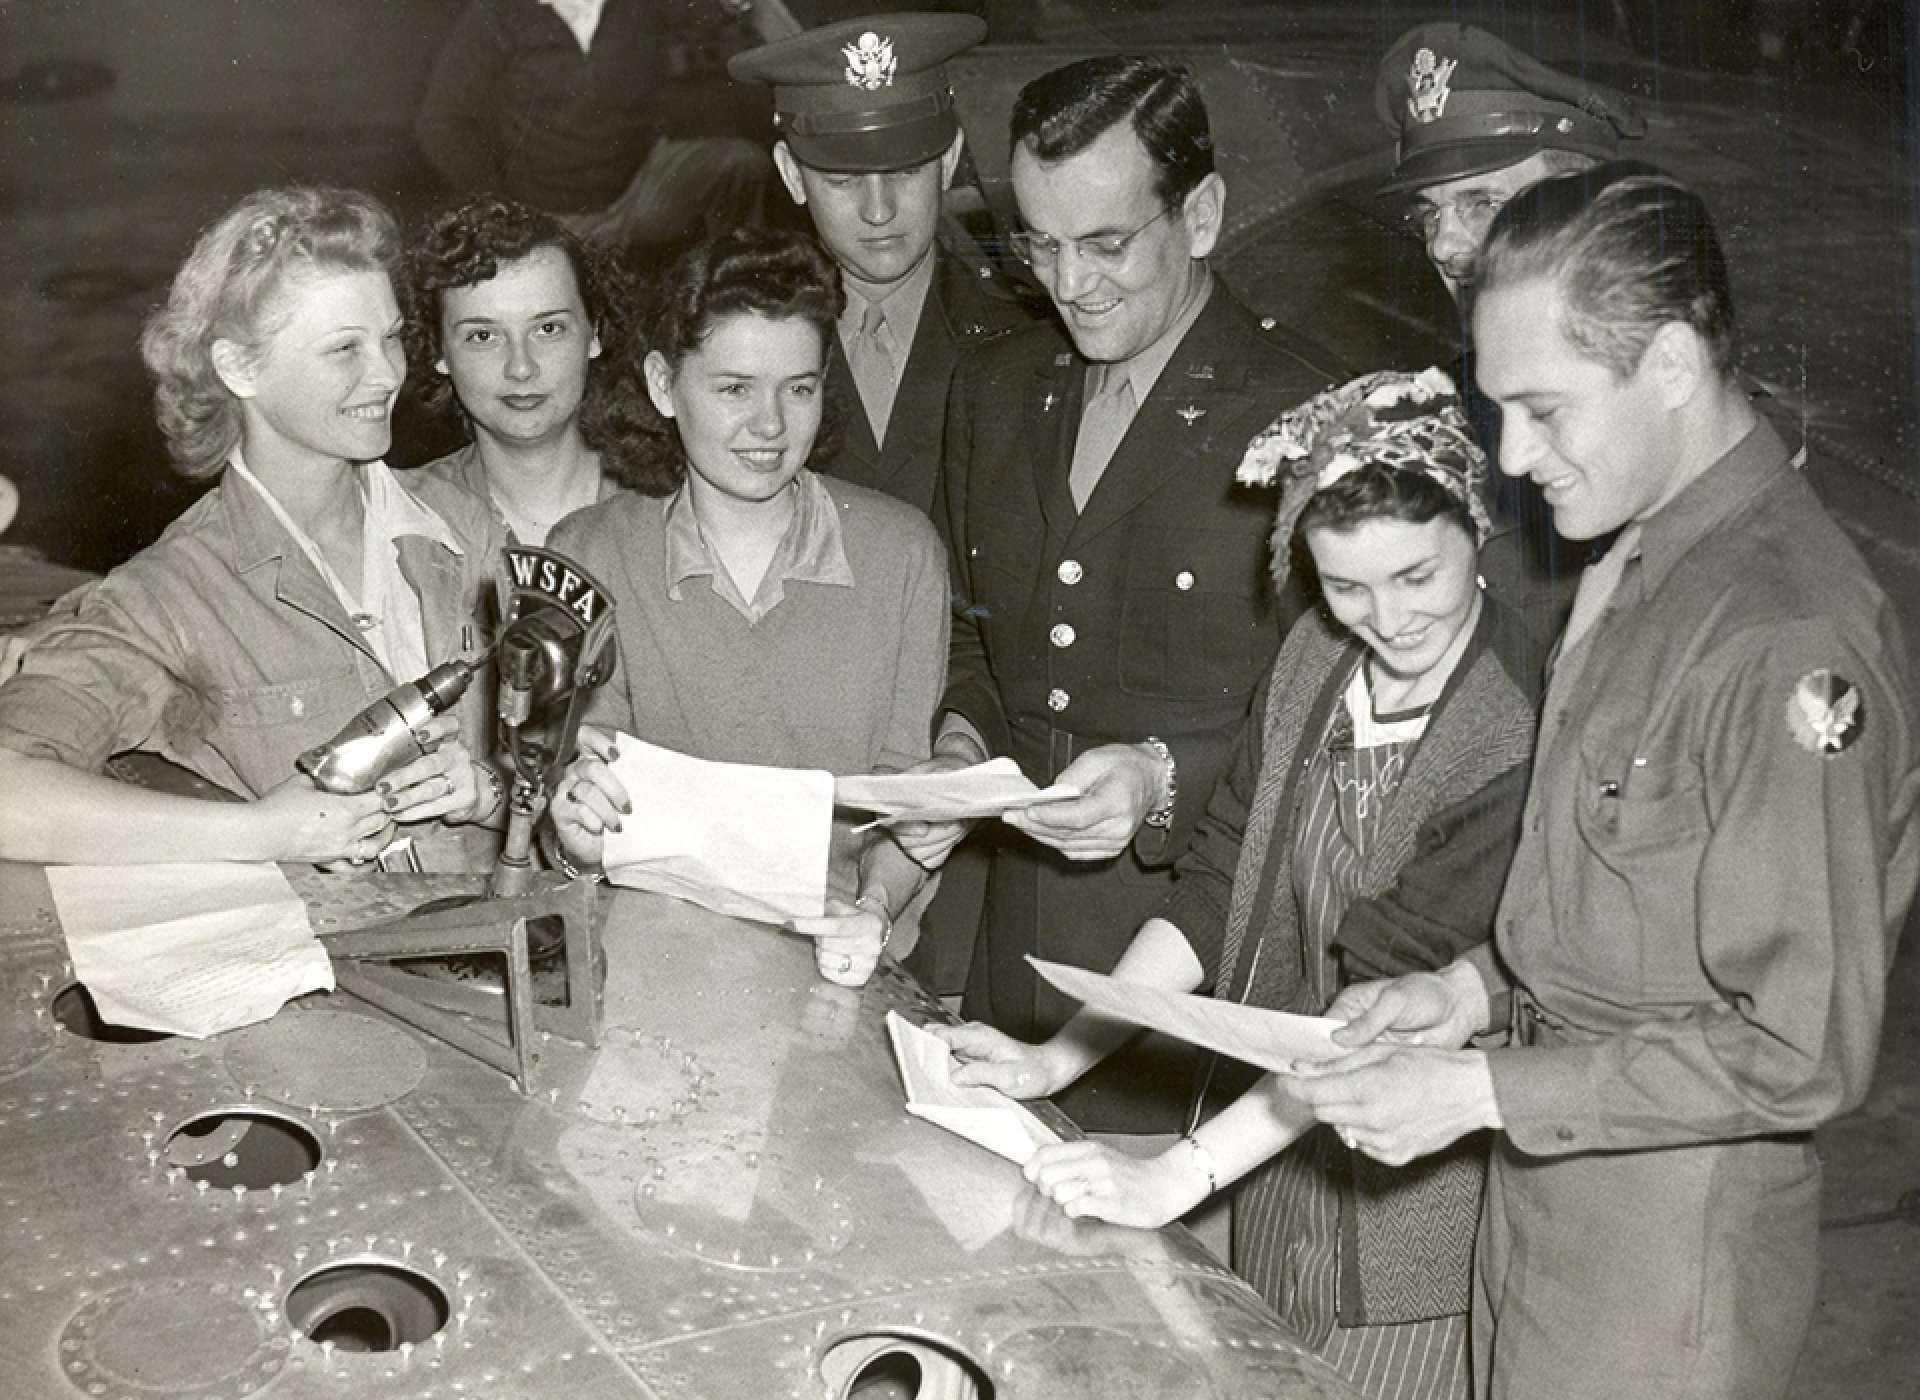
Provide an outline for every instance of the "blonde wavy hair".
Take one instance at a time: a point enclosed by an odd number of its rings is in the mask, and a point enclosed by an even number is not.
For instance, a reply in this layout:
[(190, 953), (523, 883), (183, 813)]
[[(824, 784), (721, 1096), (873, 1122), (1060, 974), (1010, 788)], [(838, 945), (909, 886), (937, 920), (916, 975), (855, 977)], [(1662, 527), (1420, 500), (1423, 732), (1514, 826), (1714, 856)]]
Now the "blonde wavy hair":
[(276, 328), (276, 313), (289, 278), (319, 273), (393, 270), (401, 248), (396, 220), (378, 200), (360, 191), (325, 187), (284, 187), (254, 191), (202, 232), (172, 281), (167, 301), (146, 320), (140, 340), (141, 356), (155, 383), (155, 412), (177, 472), (191, 479), (218, 473), (241, 437), (240, 403), (216, 374), (211, 350), (217, 339), (230, 341), (255, 356)]

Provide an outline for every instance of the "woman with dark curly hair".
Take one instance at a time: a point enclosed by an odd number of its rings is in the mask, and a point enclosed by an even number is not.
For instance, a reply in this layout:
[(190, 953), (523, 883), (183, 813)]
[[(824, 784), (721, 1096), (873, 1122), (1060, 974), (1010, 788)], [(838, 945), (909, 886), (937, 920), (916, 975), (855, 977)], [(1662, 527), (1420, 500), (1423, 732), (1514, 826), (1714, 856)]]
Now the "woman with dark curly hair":
[[(500, 777), (477, 759), (488, 730), (487, 699), (479, 694), (415, 731), (427, 751), (360, 796), (328, 794), (295, 770), (295, 760), (393, 687), (479, 646), (474, 620), (498, 539), (485, 505), (465, 490), (428, 480), (409, 490), (381, 462), (404, 372), (399, 310), (388, 274), (400, 251), (396, 225), (381, 204), (358, 191), (289, 187), (252, 193), (201, 234), (140, 341), (171, 455), (183, 476), (220, 479), (148, 549), (66, 599), (38, 629), (19, 673), (0, 686), (0, 858), (39, 862), (132, 863), (221, 859), (368, 862), (404, 831), (420, 864), (443, 871), (474, 867), (490, 853), (488, 834), (473, 829), (503, 806)], [(108, 757), (126, 749), (157, 753), (248, 803), (217, 802), (131, 787), (101, 775)]]
[[(617, 828), (631, 797), (609, 770), (614, 729), (705, 759), (859, 774), (907, 767), (928, 755), (932, 713), (943, 686), (948, 640), (947, 568), (943, 548), (924, 514), (890, 497), (806, 469), (825, 415), (827, 349), (843, 299), (837, 268), (813, 242), (800, 234), (744, 229), (697, 245), (667, 270), (650, 321), (643, 371), (654, 422), (646, 435), (650, 494), (624, 493), (564, 522), (550, 543), (585, 566), (618, 602), (619, 667), (592, 702), (579, 757), (559, 787), (550, 812), (570, 866), (598, 867), (604, 831)], [(796, 930), (815, 938), (816, 967), (825, 978), (850, 986), (863, 985), (925, 875), (882, 829), (856, 833), (850, 820), (836, 819), (828, 879), (828, 914), (796, 921)]]
[(633, 290), (614, 253), (583, 241), (551, 215), (491, 194), (466, 200), (431, 217), (407, 249), (403, 287), (408, 358), (430, 372), (418, 376), (417, 401), (432, 414), (458, 410), (471, 438), (467, 445), (419, 470), (461, 484), (492, 503), (515, 538), (540, 545), (559, 518), (647, 478), (635, 463), (635, 429), (646, 399), (628, 359), (634, 352)]

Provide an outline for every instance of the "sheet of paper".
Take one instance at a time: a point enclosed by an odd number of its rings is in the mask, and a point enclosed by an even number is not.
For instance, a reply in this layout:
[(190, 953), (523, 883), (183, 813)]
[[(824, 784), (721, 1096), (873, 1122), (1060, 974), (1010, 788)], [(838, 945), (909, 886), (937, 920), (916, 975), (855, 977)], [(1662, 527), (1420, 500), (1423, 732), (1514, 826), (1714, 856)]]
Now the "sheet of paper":
[(835, 783), (835, 800), (838, 806), (877, 813), (879, 825), (903, 820), (944, 821), (993, 816), (1022, 807), (1081, 796), (1079, 789), (1056, 784), (1041, 790), (1026, 778), (1012, 758), (1000, 757), (959, 771), (931, 774), (890, 774), (842, 777)]
[(1170, 992), (1114, 979), (1109, 976), (1028, 956), (1028, 960), (1046, 981), (1089, 1007), (1128, 1022), (1160, 1031), (1265, 1069), (1286, 1073), (1294, 1062), (1332, 1059), (1347, 1052), (1331, 1041), (1331, 1032), (1343, 1023), (1329, 1018), (1305, 1016), (1218, 1001), (1211, 997)]
[(667, 894), (731, 916), (771, 922), (823, 914), (832, 831), (833, 777), (825, 771), (776, 768), (706, 761), (661, 748), (621, 732), (616, 740), (619, 757), (612, 769), (632, 798), (634, 810), (605, 840), (603, 863), (610, 883)]
[(994, 1089), (982, 1086), (959, 1086), (951, 1083), (952, 1055), (945, 1042), (892, 1010), (885, 1019), (905, 1089), (908, 1112), (960, 1135), (1022, 1166), (1038, 1146), (1059, 1141), (1058, 1135), (1021, 1104)]
[(210, 863), (115, 867), (55, 866), (46, 873), (77, 977), (89, 990), (101, 1017), (112, 1023), (199, 1038), (267, 1019), (293, 996), (334, 987), (331, 963), (284, 874), (274, 865)]

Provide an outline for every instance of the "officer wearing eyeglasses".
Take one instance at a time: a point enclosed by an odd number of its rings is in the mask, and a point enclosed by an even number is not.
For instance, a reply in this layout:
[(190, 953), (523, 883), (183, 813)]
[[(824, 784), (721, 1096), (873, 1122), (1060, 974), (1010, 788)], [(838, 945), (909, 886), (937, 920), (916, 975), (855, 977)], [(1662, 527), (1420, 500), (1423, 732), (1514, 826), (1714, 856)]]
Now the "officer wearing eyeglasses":
[[(1241, 304), (1206, 263), (1220, 235), (1226, 200), (1201, 95), (1191, 73), (1162, 59), (1112, 54), (1045, 73), (1021, 90), (1013, 111), (1011, 177), (1023, 229), (1011, 240), (1051, 299), (1073, 348), (1038, 332), (1009, 337), (962, 366), (949, 409), (944, 487), (958, 593), (951, 675), (931, 767), (954, 767), (1011, 754), (1033, 782), (1072, 785), (1082, 797), (1009, 815), (997, 828), (982, 935), (972, 961), (963, 1012), (1027, 1041), (1045, 1038), (1076, 1008), (1036, 979), (1023, 954), (1107, 970), (1167, 892), (1175, 859), (1206, 800), (1288, 617), (1267, 575), (1270, 509), (1232, 483), (1245, 443), (1275, 415), (1343, 376), (1329, 355)], [(1155, 1048), (1115, 1058), (1062, 1099), (1084, 1126), (1135, 1132), (1176, 1126), (1192, 1076), (1189, 1061)], [(952, 825), (896, 830), (914, 855), (936, 864), (961, 829)]]
[[(1462, 314), (1462, 354), (1453, 374), (1488, 458), (1498, 458), (1498, 409), (1476, 391), (1473, 353), (1464, 341), (1477, 260), (1496, 213), (1510, 200), (1542, 179), (1589, 168), (1617, 157), (1622, 139), (1643, 137), (1646, 124), (1628, 97), (1584, 78), (1559, 72), (1477, 27), (1449, 22), (1417, 25), (1401, 36), (1381, 61), (1375, 84), (1375, 110), (1396, 139), (1395, 166), (1380, 193), (1405, 202), (1402, 214)], [(1488, 588), (1524, 617), (1534, 635), (1533, 660), (1542, 666), (1565, 617), (1587, 549), (1556, 536), (1548, 508), (1531, 482), (1494, 475), (1486, 486), (1494, 532), (1482, 549), (1480, 568)]]
[(943, 201), (965, 149), (945, 64), (984, 38), (986, 23), (973, 14), (927, 13), (866, 16), (827, 25), (735, 55), (727, 65), (733, 78), (773, 85), (776, 127), (774, 161), (791, 199), (806, 209), (821, 242), (839, 266), (847, 299), (831, 352), (829, 379), (852, 389), (846, 442), (825, 470), (931, 511), (939, 472), (948, 388), (961, 354), (1035, 321), (1045, 309), (1025, 304), (963, 237), (939, 238)]

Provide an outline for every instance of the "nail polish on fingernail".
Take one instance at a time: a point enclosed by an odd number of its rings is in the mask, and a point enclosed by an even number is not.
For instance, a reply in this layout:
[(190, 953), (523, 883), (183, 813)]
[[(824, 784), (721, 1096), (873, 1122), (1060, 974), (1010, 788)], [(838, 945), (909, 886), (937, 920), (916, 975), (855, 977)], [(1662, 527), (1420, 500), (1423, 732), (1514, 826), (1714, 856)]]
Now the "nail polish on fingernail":
[(382, 809), (390, 812), (396, 810), (399, 804), (397, 798), (391, 795), (382, 798)]
[(609, 748), (605, 761), (610, 763), (618, 760), (620, 755), (617, 748)]
[(630, 801), (622, 804), (619, 809), (623, 815), (631, 815), (634, 810)]
[(610, 830), (616, 833), (623, 831), (621, 823), (616, 819), (608, 824)]
[(390, 796), (392, 792), (392, 787), (387, 781), (382, 781), (377, 784), (377, 791), (384, 796)]

